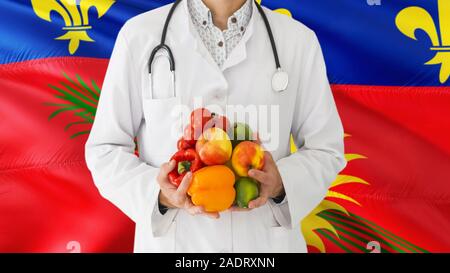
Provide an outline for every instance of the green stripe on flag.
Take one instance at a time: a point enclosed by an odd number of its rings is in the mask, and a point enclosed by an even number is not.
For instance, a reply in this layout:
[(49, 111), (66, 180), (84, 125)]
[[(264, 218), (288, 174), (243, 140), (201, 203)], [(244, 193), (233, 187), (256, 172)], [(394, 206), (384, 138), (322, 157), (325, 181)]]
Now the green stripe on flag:
[(334, 239), (334, 234), (329, 234), (329, 232), (327, 230), (323, 229), (319, 229), (315, 231), (332, 242), (336, 245), (343, 250), (348, 253), (352, 253), (353, 252), (338, 241), (339, 240)]
[[(370, 241), (374, 240), (377, 241), (382, 242), (388, 246), (399, 252), (403, 252), (402, 250), (391, 245), (387, 241), (383, 240), (383, 238), (376, 236), (358, 228), (347, 224), (347, 223), (341, 221), (327, 216), (322, 216), (322, 217), (330, 222), (334, 222), (339, 224), (347, 228), (347, 229), (344, 228), (338, 225), (333, 224), (334, 227), (341, 232), (346, 234), (360, 241), (365, 245)], [(352, 229), (364, 234), (371, 238), (370, 240), (365, 239), (354, 232), (351, 231)], [(385, 248), (381, 246), (382, 253), (383, 252), (390, 252)], [(346, 230), (349, 229), (351, 230)]]
[[(398, 236), (390, 232), (376, 224), (365, 219), (359, 216), (350, 213), (351, 216), (358, 219), (358, 221), (339, 212), (334, 210), (327, 210), (326, 213), (349, 221), (361, 226), (361, 225), (369, 229), (375, 231), (379, 235), (383, 236), (385, 238), (390, 240), (398, 245), (402, 248), (405, 248), (412, 252), (417, 253), (418, 251), (425, 252), (429, 252), (425, 250), (412, 244)], [(372, 226), (367, 225), (371, 224)]]
[(351, 216), (356, 218), (368, 225), (370, 225), (380, 233), (387, 237), (389, 237), (394, 238), (391, 240), (396, 240), (400, 242), (410, 246), (411, 247), (416, 249), (417, 250), (427, 253), (429, 253), (430, 252), (418, 246), (413, 244), (398, 236), (378, 225), (373, 222), (372, 222), (357, 215), (350, 213)]

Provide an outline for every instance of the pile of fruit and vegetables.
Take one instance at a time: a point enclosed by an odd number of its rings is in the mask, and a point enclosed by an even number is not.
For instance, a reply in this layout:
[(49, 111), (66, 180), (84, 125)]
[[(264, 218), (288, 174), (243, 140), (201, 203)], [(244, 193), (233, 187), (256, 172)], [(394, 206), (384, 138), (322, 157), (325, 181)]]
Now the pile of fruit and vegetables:
[(253, 169), (262, 169), (264, 164), (264, 151), (259, 143), (252, 141), (253, 134), (249, 126), (244, 123), (237, 123), (231, 124), (226, 117), (211, 112), (205, 108), (200, 108), (192, 111), (189, 123), (184, 130), (183, 135), (177, 143), (178, 151), (172, 156), (171, 160), (175, 160), (176, 166), (169, 176), (170, 182), (178, 187), (186, 173), (192, 172), (192, 180), (188, 192), (194, 205), (203, 207), (206, 212), (219, 212), (227, 209), (234, 205), (243, 208), (247, 208), (250, 201), (256, 199), (259, 195), (259, 183), (252, 178), (248, 177), (248, 170)]

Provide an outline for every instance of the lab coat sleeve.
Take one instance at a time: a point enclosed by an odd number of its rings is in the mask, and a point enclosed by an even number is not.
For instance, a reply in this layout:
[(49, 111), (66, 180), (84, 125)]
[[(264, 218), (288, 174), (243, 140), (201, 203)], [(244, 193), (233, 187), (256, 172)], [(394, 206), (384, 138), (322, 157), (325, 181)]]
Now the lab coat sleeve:
[(336, 107), (327, 77), (325, 64), (319, 43), (314, 33), (311, 32), (312, 41), (302, 56), (304, 62), (301, 69), (300, 80), (295, 106), (291, 129), (294, 141), (299, 148), (297, 152), (276, 162), (281, 175), (286, 194), (285, 200), (278, 204), (270, 201), (275, 217), (281, 225), (290, 228), (296, 227), (324, 198), (331, 183), (339, 172), (345, 167), (343, 135), (343, 128)]
[[(141, 217), (152, 217), (153, 233), (158, 228), (165, 228), (158, 224), (163, 217), (159, 212), (157, 203), (160, 188), (155, 181), (160, 169), (148, 164), (135, 155), (135, 145), (134, 140), (143, 119), (141, 91), (140, 87), (141, 77), (137, 70), (135, 59), (128, 47), (128, 43), (122, 28), (119, 34), (112, 54), (103, 85), (94, 122), (89, 137), (85, 146), (85, 157), (87, 165), (92, 175), (94, 182), (102, 196), (114, 204), (135, 222), (144, 219)], [(167, 212), (165, 218), (173, 217), (173, 212)]]

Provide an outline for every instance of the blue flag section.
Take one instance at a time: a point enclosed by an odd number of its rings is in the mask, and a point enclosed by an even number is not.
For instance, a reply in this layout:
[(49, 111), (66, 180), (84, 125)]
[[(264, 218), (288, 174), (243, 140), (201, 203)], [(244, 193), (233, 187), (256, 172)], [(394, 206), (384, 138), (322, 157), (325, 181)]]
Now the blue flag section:
[[(63, 3), (76, 1), (44, 0), (1, 0), (0, 5), (0, 16), (2, 23), (0, 27), (0, 64), (25, 61), (32, 59), (67, 56), (105, 58), (109, 58), (113, 48), (117, 34), (124, 23), (130, 18), (144, 12), (172, 2), (167, 0), (138, 0), (114, 1), (110, 0), (88, 1), (77, 1), (79, 4), (77, 9), (73, 10), (68, 9)], [(87, 34), (93, 41), (81, 41), (74, 54), (70, 54), (68, 47), (68, 41), (55, 41), (55, 39), (67, 33), (70, 27), (77, 27), (76, 17), (80, 17), (81, 25), (85, 25)], [(93, 2), (88, 11), (81, 9), (82, 2)], [(98, 18), (100, 8), (104, 12), (103, 16)], [(87, 12), (87, 16), (82, 16), (83, 12)], [(41, 18), (48, 15), (48, 20)], [(85, 24), (87, 19), (89, 23)]]
[[(440, 63), (423, 65), (435, 56), (438, 50), (431, 50), (433, 31), (438, 37), (439, 41), (443, 41), (444, 34), (450, 31), (449, 21), (439, 17), (439, 11), (438, 2), (426, 0), (399, 0), (395, 1), (347, 0), (334, 1), (326, 0), (263, 0), (262, 4), (272, 9), (282, 8), (289, 10), (293, 17), (305, 24), (316, 32), (322, 45), (327, 64), (330, 82), (337, 84), (353, 84), (406, 86), (415, 85), (434, 86), (449, 85), (450, 81), (439, 78), (441, 67)], [(0, 2), (0, 17), (2, 21), (0, 29), (0, 63), (19, 62), (39, 58), (69, 56), (77, 56), (101, 58), (109, 58), (118, 32), (126, 20), (138, 14), (169, 3), (168, 0), (86, 1), (96, 3), (86, 11), (79, 5), (78, 10), (68, 10), (60, 1), (36, 0), (5, 0)], [(418, 25), (412, 32), (416, 34), (417, 41), (407, 36), (400, 30), (396, 22), (397, 17), (403, 9), (414, 6), (422, 7), (432, 19), (433, 25), (428, 33)], [(72, 54), (68, 48), (70, 35), (63, 38), (70, 28), (75, 26), (76, 17), (82, 17), (87, 14), (86, 18), (81, 18), (81, 25), (86, 27), (86, 35), (79, 38), (79, 46), (74, 45), (78, 42), (72, 41)], [(411, 15), (405, 15), (401, 23), (407, 25), (422, 20)], [(449, 48), (450, 44), (437, 44), (436, 48)], [(103, 7), (103, 16), (98, 18), (99, 12)], [(87, 19), (90, 24), (84, 24)], [(48, 16), (47, 20), (42, 18)]]

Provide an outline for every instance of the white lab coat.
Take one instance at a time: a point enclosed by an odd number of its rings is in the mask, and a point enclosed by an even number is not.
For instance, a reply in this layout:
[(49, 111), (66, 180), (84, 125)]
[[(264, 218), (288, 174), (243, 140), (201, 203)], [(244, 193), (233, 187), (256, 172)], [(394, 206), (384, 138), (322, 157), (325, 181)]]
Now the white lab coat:
[[(261, 16), (254, 5), (251, 20), (243, 37), (221, 68), (217, 66), (199, 37), (190, 20), (185, 0), (177, 8), (170, 23), (166, 42), (172, 49), (176, 63), (176, 97), (171, 97), (167, 89), (168, 79), (164, 80), (169, 65), (166, 59), (158, 58), (153, 67), (155, 74), (153, 96), (150, 91), (148, 75), (148, 61), (151, 50), (159, 43), (163, 25), (170, 5), (147, 12), (128, 20), (119, 33), (110, 61), (104, 82), (94, 123), (85, 150), (87, 165), (101, 194), (119, 208), (136, 223), (135, 241), (134, 252), (306, 252), (306, 244), (300, 230), (300, 222), (324, 197), (330, 184), (338, 173), (345, 165), (343, 154), (343, 130), (327, 79), (325, 66), (318, 40), (313, 32), (299, 22), (265, 8), (275, 39), (282, 67), (290, 76), (288, 89), (280, 93), (272, 92), (271, 81), (275, 66), (268, 35)], [(266, 205), (248, 212), (222, 212), (218, 220), (200, 216), (192, 216), (182, 210), (172, 209), (162, 216), (159, 212), (157, 202), (159, 187), (156, 180), (160, 165), (168, 160), (176, 150), (176, 138), (170, 136), (171, 125), (179, 121), (179, 117), (167, 114), (179, 103), (191, 105), (193, 97), (203, 97), (204, 103), (221, 105), (230, 104), (279, 105), (280, 116), (278, 126), (280, 141), (278, 147), (271, 151), (281, 174), (286, 194), (285, 200), (279, 204), (269, 201)], [(291, 132), (297, 145), (301, 147), (297, 153), (290, 155), (290, 138)], [(134, 139), (136, 135), (139, 146), (139, 158), (134, 153)]]

